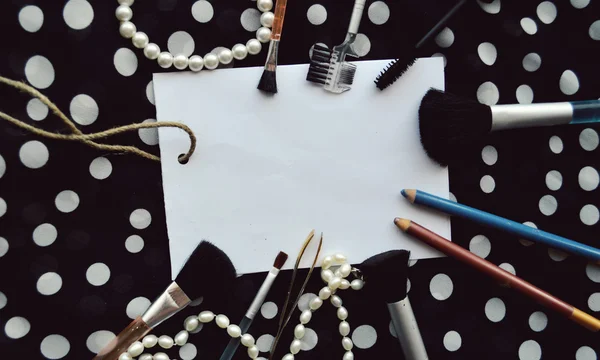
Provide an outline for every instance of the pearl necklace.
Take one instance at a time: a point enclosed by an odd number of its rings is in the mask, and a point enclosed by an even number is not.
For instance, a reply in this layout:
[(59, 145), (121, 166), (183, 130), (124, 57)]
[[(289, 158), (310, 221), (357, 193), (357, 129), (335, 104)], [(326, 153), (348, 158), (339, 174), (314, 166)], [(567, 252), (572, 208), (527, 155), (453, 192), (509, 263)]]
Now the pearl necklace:
[[(336, 294), (337, 290), (344, 290), (351, 288), (358, 291), (365, 285), (359, 270), (351, 267), (344, 255), (338, 254), (332, 256), (326, 256), (322, 262), (321, 279), (327, 284), (319, 292), (318, 296), (309, 301), (309, 309), (303, 311), (299, 318), (299, 323), (294, 329), (294, 339), (291, 343), (289, 353), (283, 356), (281, 360), (294, 360), (295, 355), (301, 350), (301, 340), (305, 334), (305, 325), (309, 323), (312, 318), (312, 314), (320, 308), (325, 300), (329, 299), (332, 305), (337, 308), (337, 317), (341, 321), (338, 329), (342, 339), (342, 346), (345, 352), (341, 360), (354, 360), (354, 354), (352, 353), (353, 343), (349, 336), (351, 329), (347, 319), (349, 314), (347, 309), (342, 306), (342, 299)], [(231, 338), (240, 338), (241, 344), (247, 348), (247, 353), (250, 359), (256, 359), (260, 352), (253, 337), (250, 333), (242, 334), (239, 325), (231, 324), (228, 316), (221, 314), (217, 315), (210, 311), (203, 311), (197, 316), (188, 316), (184, 322), (184, 329), (172, 337), (165, 335), (158, 337), (154, 335), (147, 335), (141, 341), (137, 341), (130, 346), (127, 351), (121, 354), (117, 360), (132, 360), (139, 355), (139, 360), (169, 360), (168, 355), (163, 352), (158, 352), (153, 355), (146, 353), (142, 354), (145, 349), (150, 349), (157, 345), (164, 349), (169, 349), (176, 345), (182, 346), (187, 343), (190, 333), (196, 330), (200, 325), (214, 321), (219, 328), (224, 329)], [(357, 278), (351, 281), (345, 279), (352, 274)]]
[(209, 53), (204, 56), (194, 55), (188, 58), (185, 54), (172, 54), (167, 51), (161, 52), (160, 47), (154, 43), (150, 43), (148, 35), (138, 30), (132, 21), (133, 13), (131, 6), (135, 0), (118, 0), (119, 5), (115, 12), (116, 17), (120, 22), (119, 31), (122, 37), (132, 40), (133, 45), (137, 48), (142, 49), (146, 58), (157, 61), (162, 68), (170, 68), (172, 65), (179, 70), (184, 70), (189, 67), (190, 70), (197, 72), (204, 68), (212, 70), (216, 68), (220, 63), (225, 65), (231, 63), (232, 59), (243, 60), (248, 54), (255, 55), (261, 52), (262, 44), (270, 41), (271, 33), (270, 27), (272, 26), (274, 19), (274, 14), (270, 11), (273, 7), (273, 0), (256, 0), (257, 7), (262, 13), (260, 20), (262, 26), (256, 32), (256, 37), (249, 40), (245, 45), (240, 43), (235, 45), (230, 49), (224, 49), (218, 54)]

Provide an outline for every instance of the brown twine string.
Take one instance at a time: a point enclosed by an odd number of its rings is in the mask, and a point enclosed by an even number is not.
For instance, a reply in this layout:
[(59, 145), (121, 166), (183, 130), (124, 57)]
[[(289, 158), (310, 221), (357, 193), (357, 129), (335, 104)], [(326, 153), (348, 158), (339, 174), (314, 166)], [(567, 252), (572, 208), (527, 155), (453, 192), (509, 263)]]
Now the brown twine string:
[(131, 131), (141, 129), (165, 127), (175, 127), (183, 130), (190, 136), (190, 147), (186, 154), (179, 156), (179, 163), (186, 163), (194, 152), (196, 148), (196, 137), (192, 130), (186, 125), (176, 122), (164, 122), (132, 124), (118, 127), (95, 133), (85, 134), (50, 100), (36, 89), (22, 82), (13, 80), (0, 76), (0, 82), (26, 93), (40, 100), (58, 117), (70, 128), (73, 134), (63, 134), (47, 131), (28, 124), (5, 113), (0, 111), (0, 117), (23, 129), (40, 136), (52, 139), (72, 141), (77, 141), (85, 144), (93, 148), (106, 151), (122, 153), (131, 153), (155, 161), (160, 161), (159, 157), (133, 146), (104, 144), (92, 141), (96, 139), (101, 139)]

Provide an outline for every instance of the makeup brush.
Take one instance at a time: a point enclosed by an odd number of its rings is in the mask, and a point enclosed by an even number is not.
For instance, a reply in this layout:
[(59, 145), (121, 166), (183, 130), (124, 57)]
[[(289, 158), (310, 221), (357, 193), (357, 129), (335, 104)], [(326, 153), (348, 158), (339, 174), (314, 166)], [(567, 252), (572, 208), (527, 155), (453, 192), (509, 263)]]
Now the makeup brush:
[(453, 160), (460, 161), (458, 154), (468, 145), (483, 137), (493, 131), (512, 129), (517, 128), (571, 124), (592, 123), (600, 121), (600, 100), (530, 104), (495, 105), (491, 106), (485, 105), (473, 100), (431, 88), (423, 98), (419, 110), (419, 123), (421, 142), (426, 153), (434, 160), (443, 165), (450, 164)]
[[(255, 316), (261, 307), (270, 289), (278, 275), (280, 270), (288, 259), (288, 255), (284, 252), (279, 252), (273, 264), (273, 268), (269, 272), (263, 283), (241, 322), (240, 321), (241, 334), (246, 334)], [(240, 338), (232, 338), (220, 358), (220, 360), (230, 360), (236, 352), (240, 342)]]
[(408, 263), (410, 252), (405, 250), (392, 250), (371, 257), (366, 260), (358, 267), (365, 277), (365, 288), (376, 301), (385, 302), (388, 307), (392, 322), (403, 351), (406, 360), (427, 360), (428, 356), (407, 294)]
[(195, 299), (212, 294), (223, 294), (225, 289), (234, 282), (236, 275), (235, 269), (228, 256), (221, 250), (209, 242), (202, 241), (190, 256), (176, 278), (166, 289), (150, 306), (143, 314), (134, 320), (115, 338), (98, 353), (94, 360), (115, 360), (135, 342), (139, 340), (154, 328), (183, 309)]
[(275, 8), (274, 17), (272, 28), (271, 38), (267, 57), (263, 73), (260, 80), (257, 88), (260, 90), (271, 93), (277, 93), (276, 73), (278, 53), (278, 49), (281, 37), (287, 1), (288, 0), (277, 0)]

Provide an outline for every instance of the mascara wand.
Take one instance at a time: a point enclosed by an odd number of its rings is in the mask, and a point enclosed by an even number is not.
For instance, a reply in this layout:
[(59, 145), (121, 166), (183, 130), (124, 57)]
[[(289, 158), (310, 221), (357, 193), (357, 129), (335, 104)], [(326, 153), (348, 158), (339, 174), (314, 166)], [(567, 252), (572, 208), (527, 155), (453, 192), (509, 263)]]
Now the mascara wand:
[(274, 20), (272, 28), (271, 38), (267, 57), (263, 73), (257, 87), (259, 90), (273, 94), (277, 93), (276, 71), (277, 65), (278, 51), (284, 20), (285, 12), (287, 4), (287, 0), (277, 0), (274, 15)]

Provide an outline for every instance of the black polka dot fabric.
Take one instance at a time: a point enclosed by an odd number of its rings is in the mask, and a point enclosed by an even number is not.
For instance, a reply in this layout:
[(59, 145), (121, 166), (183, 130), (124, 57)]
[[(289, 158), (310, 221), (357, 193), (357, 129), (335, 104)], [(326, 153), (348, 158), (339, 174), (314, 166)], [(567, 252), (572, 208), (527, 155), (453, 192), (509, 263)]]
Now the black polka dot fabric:
[[(159, 163), (128, 155), (110, 154), (78, 144), (45, 139), (0, 120), (0, 353), (2, 358), (49, 359), (89, 359), (150, 304), (171, 280)], [(594, 0), (514, 1), (495, 0), (490, 3), (471, 0), (424, 51), (444, 58), (447, 89), (487, 105), (599, 99), (598, 53), (600, 49), (600, 2)], [(156, 121), (151, 73), (166, 71), (119, 34), (119, 23), (115, 16), (118, 1), (82, 0), (55, 1), (7, 0), (0, 3), (0, 75), (25, 81), (51, 98), (84, 132), (95, 132), (121, 125)], [(591, 124), (507, 131), (483, 138), (450, 174), (452, 198), (457, 201), (597, 247), (600, 212), (598, 125)], [(390, 286), (406, 286), (431, 359), (597, 359), (600, 349), (597, 335), (449, 258), (412, 261), (407, 284), (390, 281)], [(163, 50), (188, 55), (216, 54), (254, 39), (264, 20), (254, 1), (160, 0), (121, 1), (132, 5), (135, 25)], [(458, 219), (452, 219), (453, 241), (594, 316), (600, 316), (600, 267), (575, 256)], [(410, 47), (454, 5), (444, 0), (367, 1), (356, 46), (363, 59), (390, 59)], [(279, 64), (307, 63), (311, 44), (335, 45), (343, 41), (353, 2), (311, 0), (289, 2), (279, 58)], [(348, 312), (355, 359), (404, 358), (385, 305), (370, 301), (366, 290), (341, 294)], [(237, 324), (263, 281), (264, 273), (239, 277), (234, 292), (225, 303), (196, 303), (159, 327), (153, 334), (173, 336), (182, 329), (184, 320), (206, 309), (226, 315)], [(335, 310), (327, 304), (309, 322), (297, 359), (342, 359), (343, 353)], [(69, 130), (42, 102), (0, 85), (0, 110), (48, 131), (68, 134)], [(283, 271), (250, 329), (264, 360), (274, 338), (290, 273)], [(229, 340), (224, 331), (209, 323), (193, 331), (186, 345), (164, 350), (171, 359), (217, 359)], [(108, 138), (109, 143), (128, 144), (159, 154), (157, 130), (145, 129)], [(315, 274), (296, 308), (303, 310), (323, 285)], [(260, 52), (221, 67), (263, 66), (266, 46)], [(291, 328), (282, 337), (276, 359), (287, 353), (293, 335)], [(199, 96), (222, 96), (233, 83)], [(296, 325), (300, 312), (296, 309), (290, 326)], [(234, 359), (249, 358), (241, 348)]]

